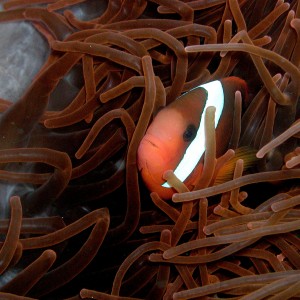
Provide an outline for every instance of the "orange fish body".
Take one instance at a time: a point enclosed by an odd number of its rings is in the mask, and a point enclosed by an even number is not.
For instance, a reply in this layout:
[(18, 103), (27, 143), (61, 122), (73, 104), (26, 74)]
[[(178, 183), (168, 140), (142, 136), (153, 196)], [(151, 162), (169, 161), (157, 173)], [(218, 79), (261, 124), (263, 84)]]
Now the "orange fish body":
[(227, 149), (231, 135), (233, 123), (234, 106), (235, 92), (239, 89), (244, 97), (247, 92), (247, 86), (244, 80), (235, 77), (230, 77), (199, 86), (182, 95), (168, 106), (159, 111), (153, 120), (139, 146), (137, 155), (138, 167), (144, 182), (148, 189), (153, 192), (157, 192), (163, 199), (170, 199), (175, 191), (175, 190), (168, 186), (163, 178), (164, 171), (173, 170), (176, 176), (186, 184), (191, 190), (196, 180), (201, 174), (202, 166), (201, 158), (204, 151), (204, 130), (203, 125), (205, 109), (209, 106), (216, 106), (216, 134), (217, 156), (222, 155)]

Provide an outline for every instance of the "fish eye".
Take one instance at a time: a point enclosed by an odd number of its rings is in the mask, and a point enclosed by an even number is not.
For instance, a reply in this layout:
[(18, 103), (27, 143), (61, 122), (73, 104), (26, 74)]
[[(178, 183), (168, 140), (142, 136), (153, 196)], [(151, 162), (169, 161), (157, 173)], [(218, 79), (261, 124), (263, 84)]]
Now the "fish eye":
[(183, 140), (186, 142), (191, 142), (196, 136), (197, 132), (197, 128), (193, 124), (189, 124), (183, 134)]

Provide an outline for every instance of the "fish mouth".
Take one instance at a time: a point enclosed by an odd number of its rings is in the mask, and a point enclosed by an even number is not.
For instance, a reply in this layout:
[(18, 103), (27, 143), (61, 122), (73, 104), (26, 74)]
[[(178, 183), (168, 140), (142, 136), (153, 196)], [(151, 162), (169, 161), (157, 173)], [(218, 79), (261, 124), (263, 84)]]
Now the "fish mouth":
[(148, 143), (149, 144), (155, 148), (161, 150), (159, 149), (164, 150), (162, 149), (166, 148), (164, 142), (165, 141), (162, 141), (158, 138), (156, 136), (152, 136), (154, 135), (148, 133), (145, 137), (144, 135), (144, 142)]
[(178, 153), (174, 153), (168, 146), (165, 142), (160, 140), (155, 137), (148, 135), (147, 137), (145, 136), (142, 142), (144, 147), (147, 148), (147, 155), (146, 157), (144, 152), (143, 159), (144, 161), (148, 161), (150, 159), (154, 157), (156, 158), (156, 161), (159, 161), (165, 165), (166, 165), (166, 170), (169, 169), (175, 169), (180, 161), (181, 157), (178, 157)]
[(154, 147), (158, 149), (160, 148), (155, 144), (155, 143), (150, 140), (146, 138), (145, 137), (145, 142), (148, 142), (149, 143)]

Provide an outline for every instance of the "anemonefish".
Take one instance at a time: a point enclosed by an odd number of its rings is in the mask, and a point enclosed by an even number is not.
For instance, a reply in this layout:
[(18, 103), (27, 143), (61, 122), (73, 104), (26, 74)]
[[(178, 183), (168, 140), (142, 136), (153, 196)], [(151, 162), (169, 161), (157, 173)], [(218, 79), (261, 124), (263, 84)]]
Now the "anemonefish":
[(224, 79), (210, 82), (196, 87), (182, 95), (169, 105), (160, 110), (154, 118), (140, 144), (138, 149), (137, 156), (138, 168), (145, 184), (151, 192), (156, 192), (164, 199), (170, 199), (175, 191), (175, 190), (168, 185), (163, 178), (164, 171), (173, 170), (176, 176), (191, 189), (196, 180), (201, 172), (203, 164), (201, 159), (205, 150), (204, 131), (204, 114), (208, 106), (215, 106), (215, 120), (217, 156), (221, 155), (227, 150), (231, 135), (233, 123), (235, 93), (238, 89), (245, 100), (247, 93), (247, 85), (245, 81), (236, 77), (229, 77)]

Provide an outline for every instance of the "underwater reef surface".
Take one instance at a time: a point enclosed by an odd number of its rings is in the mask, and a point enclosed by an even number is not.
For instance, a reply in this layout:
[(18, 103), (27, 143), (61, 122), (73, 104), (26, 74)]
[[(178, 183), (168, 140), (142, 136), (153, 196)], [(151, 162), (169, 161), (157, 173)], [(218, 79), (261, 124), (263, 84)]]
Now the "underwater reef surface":
[[(212, 0), (208, 1), (150, 0), (26, 0), (1, 1), (0, 24), (0, 228), (1, 233), (0, 264), (0, 299), (266, 299), (298, 299), (300, 295), (300, 200), (299, 177), (300, 152), (298, 142), (300, 129), (298, 100), (300, 93), (300, 1)], [(248, 89), (246, 95), (235, 91), (232, 126), (213, 128), (214, 112), (205, 113), (205, 151), (196, 181), (188, 187), (174, 175), (173, 170), (165, 170), (163, 177), (174, 190), (173, 199), (162, 199), (157, 193), (148, 190), (139, 174), (137, 152), (148, 127), (162, 107), (172, 104), (180, 95), (201, 84), (234, 75), (246, 81)], [(219, 152), (221, 140), (229, 140), (224, 151)]]
[(14, 102), (21, 98), (22, 95), (33, 80), (33, 78), (42, 66), (48, 56), (49, 48), (43, 37), (27, 22), (9, 22), (9, 23), (0, 23), (0, 79), (0, 98), (9, 99)]

